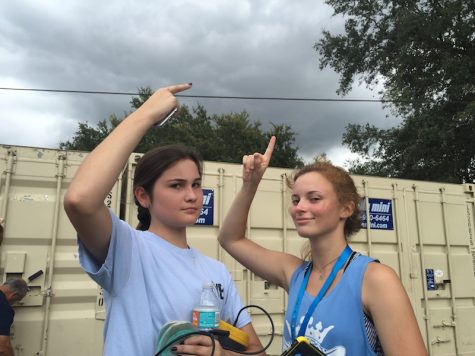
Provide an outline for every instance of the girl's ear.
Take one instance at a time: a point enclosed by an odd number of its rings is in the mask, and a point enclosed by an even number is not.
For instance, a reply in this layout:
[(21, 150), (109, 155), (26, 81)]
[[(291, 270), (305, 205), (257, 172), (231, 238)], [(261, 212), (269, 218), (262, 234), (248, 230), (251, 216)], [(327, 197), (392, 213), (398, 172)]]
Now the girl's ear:
[(139, 186), (134, 189), (134, 195), (137, 200), (142, 207), (148, 209), (150, 206), (150, 199), (149, 195), (146, 191), (142, 186)]
[(355, 205), (354, 202), (350, 201), (343, 204), (341, 209), (340, 216), (341, 219), (345, 219), (350, 218), (353, 213), (355, 209)]

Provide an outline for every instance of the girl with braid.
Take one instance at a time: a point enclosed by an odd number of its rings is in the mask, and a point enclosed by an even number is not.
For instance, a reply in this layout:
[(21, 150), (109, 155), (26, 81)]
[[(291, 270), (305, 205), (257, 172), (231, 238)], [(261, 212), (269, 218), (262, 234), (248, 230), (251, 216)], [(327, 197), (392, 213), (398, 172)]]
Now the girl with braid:
[[(132, 355), (147, 356), (154, 355), (158, 335), (163, 325), (170, 321), (191, 321), (193, 309), (199, 302), (203, 284), (214, 282), (221, 302), (220, 318), (233, 323), (243, 305), (230, 275), (223, 264), (204, 255), (188, 246), (186, 228), (194, 224), (201, 211), (203, 196), (201, 184), (202, 172), (201, 160), (191, 150), (178, 146), (165, 146), (150, 151), (141, 158), (136, 168), (134, 180), (134, 195), (138, 209), (139, 227), (135, 229), (120, 219), (104, 205), (104, 200), (114, 184), (132, 152), (147, 131), (164, 120), (179, 104), (174, 94), (190, 88), (192, 84), (181, 84), (160, 89), (149, 98), (140, 108), (130, 115), (99, 145), (89, 154), (80, 167), (70, 185), (64, 200), (65, 209), (78, 234), (80, 262), (85, 271), (104, 289), (106, 310), (104, 355)], [(186, 339), (183, 345), (177, 345), (173, 350), (178, 354), (210, 355), (213, 340), (206, 336), (200, 335)], [(244, 312), (236, 325), (249, 335), (248, 352), (262, 349), (248, 315)], [(223, 349), (216, 340), (215, 356), (226, 355), (230, 352)]]

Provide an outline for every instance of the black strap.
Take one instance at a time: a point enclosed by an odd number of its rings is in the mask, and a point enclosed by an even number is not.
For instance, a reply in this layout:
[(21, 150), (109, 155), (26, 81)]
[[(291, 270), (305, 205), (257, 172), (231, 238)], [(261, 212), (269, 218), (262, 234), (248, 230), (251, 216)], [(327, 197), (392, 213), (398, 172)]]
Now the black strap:
[(353, 251), (345, 266), (344, 265), (343, 273), (344, 273), (349, 265), (352, 261), (354, 257), (357, 253), (356, 251)]

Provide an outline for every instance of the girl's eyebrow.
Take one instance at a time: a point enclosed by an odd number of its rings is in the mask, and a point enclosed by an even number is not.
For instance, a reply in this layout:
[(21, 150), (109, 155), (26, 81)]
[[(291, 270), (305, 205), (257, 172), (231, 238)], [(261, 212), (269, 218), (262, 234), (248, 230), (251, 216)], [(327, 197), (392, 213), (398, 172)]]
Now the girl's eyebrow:
[(307, 195), (312, 194), (322, 194), (322, 192), (317, 190), (312, 190), (314, 191), (310, 191), (306, 193)]
[(186, 179), (178, 178), (173, 178), (171, 179), (170, 179), (166, 182), (186, 182)]
[[(166, 182), (186, 182), (189, 180), (182, 178), (173, 178), (171, 179), (170, 179)], [(200, 181), (203, 179), (200, 177), (196, 177), (198, 178), (193, 179), (193, 182)]]
[[(309, 191), (304, 193), (303, 195), (319, 194), (321, 194), (323, 193), (317, 190), (312, 190), (314, 191)], [(293, 192), (292, 196), (298, 196), (298, 194), (294, 193)]]

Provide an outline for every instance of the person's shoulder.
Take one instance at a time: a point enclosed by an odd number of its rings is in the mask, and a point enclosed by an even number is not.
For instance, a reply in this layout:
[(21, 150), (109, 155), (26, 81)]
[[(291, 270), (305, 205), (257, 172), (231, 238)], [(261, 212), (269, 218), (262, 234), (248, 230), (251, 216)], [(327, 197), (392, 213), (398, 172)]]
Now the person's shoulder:
[[(347, 268), (353, 271), (360, 271), (366, 277), (367, 273), (368, 275), (368, 269), (372, 269), (376, 266), (381, 265), (379, 260), (360, 253), (361, 252), (354, 252), (350, 258), (345, 269)], [(375, 268), (378, 269), (378, 267)]]
[(230, 276), (230, 272), (229, 270), (224, 263), (216, 259), (204, 254), (201, 252), (195, 249), (193, 249), (193, 253), (196, 259), (197, 258), (198, 259), (215, 273), (217, 274), (221, 274), (226, 276)]
[(364, 282), (368, 288), (374, 290), (378, 290), (386, 288), (393, 283), (400, 283), (400, 280), (394, 269), (384, 264), (380, 263), (369, 263), (365, 272), (364, 277)]
[(405, 292), (401, 281), (395, 271), (390, 267), (381, 263), (369, 263), (365, 272), (364, 275), (362, 287), (362, 301), (365, 308), (371, 315), (371, 310), (376, 306), (384, 304), (388, 307), (393, 306), (394, 307), (398, 305)]
[(136, 236), (142, 233), (144, 233), (144, 231), (138, 230), (133, 227), (126, 221), (120, 218), (111, 208), (108, 209), (110, 214), (112, 226), (112, 235), (122, 236), (125, 235), (134, 235)]
[[(375, 279), (391, 277), (397, 276), (397, 275), (393, 268), (383, 263), (381, 263), (377, 260), (373, 259), (370, 259), (367, 269), (367, 273), (370, 278), (375, 278)], [(375, 263), (370, 263), (373, 262)]]
[(227, 268), (224, 263), (216, 259), (206, 255), (199, 251), (195, 249), (194, 248), (194, 252), (195, 256), (201, 259), (206, 263), (209, 265), (213, 266), (216, 268), (220, 269), (227, 270)]
[(372, 262), (379, 262), (379, 260), (374, 258), (355, 251), (356, 252), (353, 252), (354, 255), (349, 259), (352, 261), (357, 261), (360, 263), (368, 263), (368, 264)]
[(2, 309), (11, 309), (13, 310), (10, 305), (7, 299), (6, 298), (5, 294), (0, 289), (0, 306), (2, 306)]
[(141, 231), (139, 230), (137, 230), (131, 226), (128, 222), (121, 218), (110, 208), (108, 209), (111, 217), (112, 223), (113, 225), (117, 225), (129, 230), (137, 231)]

